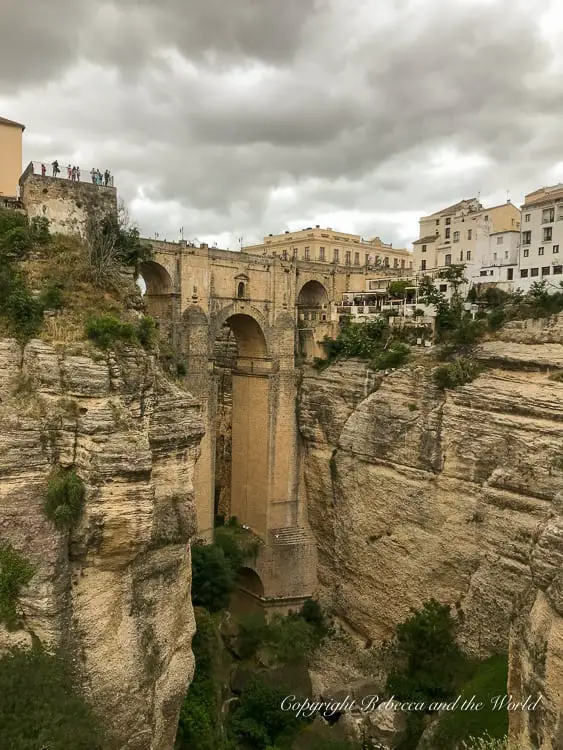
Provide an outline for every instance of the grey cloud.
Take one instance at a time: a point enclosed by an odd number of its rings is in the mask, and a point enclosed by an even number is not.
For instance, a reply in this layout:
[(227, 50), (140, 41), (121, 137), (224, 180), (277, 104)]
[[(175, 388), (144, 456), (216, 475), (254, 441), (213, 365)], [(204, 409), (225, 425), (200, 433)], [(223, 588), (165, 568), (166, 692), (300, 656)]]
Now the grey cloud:
[[(2, 115), (11, 104), (32, 131), (51, 135), (57, 140), (41, 158), (54, 157), (57, 147), (63, 160), (75, 152), (102, 169), (106, 164), (116, 174), (121, 194), (130, 201), (141, 187), (151, 207), (146, 224), (154, 227), (158, 215), (167, 233), (184, 217), (198, 235), (228, 232), (255, 236), (282, 228), (294, 217), (308, 216), (307, 224), (339, 210), (389, 217), (370, 232), (400, 243), (406, 235), (393, 217), (407, 210), (427, 212), (483, 190), (495, 195), (510, 187), (515, 197), (543, 182), (542, 174), (556, 159), (563, 102), (556, 77), (548, 71), (552, 56), (536, 24), (544, 3), (529, 1), (450, 2), (407, 0), (389, 9), (373, 0), (357, 5), (340, 0), (315, 5), (314, 0), (241, 0), (237, 3), (128, 0), (119, 4), (53, 1), (65, 20), (64, 27), (41, 14), (42, 2), (33, 21), (13, 16), (14, 0), (9, 0), (8, 11), (2, 6), (0, 20), (13, 23), (9, 51), (0, 43), (0, 60), (15, 60), (27, 37), (37, 45), (22, 69), (20, 94), (0, 99)], [(428, 162), (438, 149), (448, 145), (461, 154), (481, 154), (489, 159), (484, 166), (451, 170), (446, 179), (435, 175)], [(292, 185), (296, 195), (277, 200), (273, 193), (281, 185)], [(52, 79), (44, 94), (33, 82)]]

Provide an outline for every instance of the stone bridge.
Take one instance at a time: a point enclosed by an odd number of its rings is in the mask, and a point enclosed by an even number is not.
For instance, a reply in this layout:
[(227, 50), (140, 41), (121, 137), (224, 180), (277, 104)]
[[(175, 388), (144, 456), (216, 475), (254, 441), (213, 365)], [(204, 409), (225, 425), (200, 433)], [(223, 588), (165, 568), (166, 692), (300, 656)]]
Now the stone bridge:
[[(345, 290), (364, 288), (365, 271), (257, 255), (151, 240), (153, 259), (141, 266), (149, 314), (159, 321), (162, 335), (167, 338), (181, 367), (186, 388), (201, 401), (206, 429), (194, 482), (199, 536), (212, 539), (215, 513), (221, 511), (249, 527), (264, 543), (256, 560), (238, 584), (246, 599), (270, 608), (286, 610), (313, 593), (316, 579), (315, 547), (308, 528), (304, 490), (300, 483), (296, 406), (297, 384), (296, 357), (308, 358), (323, 354), (319, 342), (336, 331), (334, 304)], [(221, 475), (228, 486), (221, 496), (215, 477)], [(221, 438), (223, 450), (218, 453), (218, 437), (226, 419), (227, 427)]]

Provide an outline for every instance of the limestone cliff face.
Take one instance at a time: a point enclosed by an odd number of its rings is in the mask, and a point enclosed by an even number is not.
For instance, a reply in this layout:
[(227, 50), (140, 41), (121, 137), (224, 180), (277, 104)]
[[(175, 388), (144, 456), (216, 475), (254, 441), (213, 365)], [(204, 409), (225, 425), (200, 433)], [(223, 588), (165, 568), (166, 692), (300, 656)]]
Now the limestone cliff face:
[(483, 346), (479, 356), (493, 365), (473, 382), (454, 391), (440, 392), (433, 383), (430, 364), (421, 363), (376, 378), (359, 360), (337, 363), (321, 373), (304, 374), (299, 411), (300, 428), (304, 443), (303, 482), (308, 501), (310, 522), (318, 543), (320, 588), (323, 598), (353, 634), (374, 645), (389, 637), (398, 623), (432, 596), (460, 610), (462, 644), (467, 652), (483, 657), (499, 649), (507, 650), (514, 597), (525, 591), (531, 581), (529, 554), (533, 536), (550, 511), (555, 494), (563, 487), (563, 472), (552, 463), (563, 450), (563, 383), (550, 380), (535, 364), (543, 353), (543, 367), (563, 367), (563, 345), (553, 344), (543, 347), (491, 342)]
[[(36, 566), (36, 573), (20, 600), (24, 626), (13, 634), (0, 629), (0, 648), (31, 641), (32, 634), (49, 646), (65, 645), (73, 656), (88, 693), (110, 728), (108, 749), (167, 750), (172, 749), (180, 705), (193, 671), (191, 646), (194, 624), (190, 595), (191, 578), (189, 544), (194, 528), (192, 477), (203, 429), (198, 405), (190, 395), (164, 379), (152, 358), (136, 350), (116, 358), (94, 353), (81, 344), (58, 348), (33, 340), (23, 351), (15, 341), (1, 340), (0, 345), (0, 539), (8, 541)], [(70, 533), (57, 531), (41, 509), (48, 477), (54, 465), (74, 466), (86, 485), (85, 511), (79, 524)]]
[(547, 750), (559, 750), (563, 745), (563, 491), (556, 497), (550, 517), (542, 526), (536, 538), (531, 557), (532, 584), (519, 603), (511, 632), (509, 674), (509, 690), (517, 701), (525, 700), (529, 696), (535, 698), (542, 696), (538, 709), (533, 712), (515, 712), (511, 717), (511, 735), (521, 750), (532, 750), (538, 747)]

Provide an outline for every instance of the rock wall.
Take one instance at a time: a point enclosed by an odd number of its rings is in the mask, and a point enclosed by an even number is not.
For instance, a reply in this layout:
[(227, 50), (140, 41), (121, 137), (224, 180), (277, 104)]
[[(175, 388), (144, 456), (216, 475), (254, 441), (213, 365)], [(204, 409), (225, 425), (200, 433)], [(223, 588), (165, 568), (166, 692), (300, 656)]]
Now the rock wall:
[(117, 215), (117, 193), (115, 188), (96, 185), (86, 182), (74, 182), (66, 179), (37, 175), (26, 171), (20, 180), (21, 201), (30, 219), (37, 217), (45, 217), (49, 220), (51, 232), (72, 235), (84, 236), (88, 216)]
[(537, 535), (531, 556), (532, 584), (518, 604), (511, 634), (509, 672), (509, 691), (517, 701), (524, 701), (531, 695), (535, 701), (541, 695), (541, 700), (537, 710), (530, 712), (514, 712), (511, 717), (511, 736), (521, 750), (533, 750), (538, 747), (547, 750), (558, 750), (563, 747), (563, 491), (556, 497), (550, 517), (542, 526)]
[[(39, 341), (30, 342), (23, 353), (15, 341), (1, 340), (0, 345), (0, 539), (8, 541), (36, 567), (36, 573), (20, 600), (24, 626), (12, 634), (0, 628), (0, 649), (16, 643), (30, 643), (33, 634), (50, 647), (65, 645), (71, 652), (83, 678), (84, 688), (111, 731), (108, 750), (172, 750), (181, 702), (194, 670), (190, 642), (195, 628), (190, 596), (191, 578), (189, 541), (195, 526), (192, 479), (203, 429), (198, 405), (190, 395), (164, 379), (152, 358), (142, 352), (132, 350), (116, 359), (92, 352), (82, 343), (58, 349)], [(70, 533), (57, 531), (42, 510), (48, 476), (54, 466), (74, 466), (86, 485), (86, 503), (82, 520)]]
[[(349, 361), (335, 364), (321, 373), (310, 371), (304, 374), (299, 407), (300, 430), (304, 441), (303, 489), (307, 495), (310, 521), (318, 545), (320, 595), (356, 639), (374, 646), (390, 636), (399, 622), (431, 596), (453, 605), (461, 615), (460, 640), (466, 652), (482, 657), (507, 648), (514, 597), (524, 592), (531, 581), (529, 555), (532, 538), (552, 508), (552, 500), (563, 484), (563, 471), (553, 463), (563, 448), (563, 383), (548, 379), (548, 369), (563, 366), (563, 346), (545, 347), (541, 372), (531, 370), (541, 347), (525, 347), (521, 369), (514, 345), (491, 341), (479, 355), (495, 365), (471, 384), (443, 394), (433, 383), (431, 359), (377, 378), (361, 362)], [(505, 358), (508, 369), (497, 366)]]

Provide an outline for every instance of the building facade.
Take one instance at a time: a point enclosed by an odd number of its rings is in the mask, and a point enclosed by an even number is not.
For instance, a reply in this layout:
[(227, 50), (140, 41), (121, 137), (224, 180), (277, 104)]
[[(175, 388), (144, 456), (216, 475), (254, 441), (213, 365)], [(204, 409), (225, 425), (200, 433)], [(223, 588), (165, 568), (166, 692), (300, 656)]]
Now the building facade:
[(463, 200), (453, 205), (420, 219), (420, 238), (413, 243), (414, 251), (414, 270), (423, 272), (443, 268), (453, 264), (462, 264), (481, 268), (481, 259), (477, 254), (483, 250), (488, 253), (489, 237), (497, 233), (520, 231), (520, 210), (509, 201), (503, 205), (486, 208), (475, 198)]
[(494, 232), (489, 235), (484, 234), (479, 236), (476, 242), (475, 257), (471, 262), (467, 262), (465, 275), (468, 279), (470, 286), (493, 283), (500, 288), (507, 292), (514, 292), (519, 286), (518, 262), (520, 243), (520, 231), (515, 229), (506, 231)]
[(334, 231), (330, 228), (324, 229), (317, 225), (297, 231), (267, 236), (261, 244), (243, 247), (243, 251), (248, 254), (280, 257), (285, 260), (296, 260), (313, 262), (329, 266), (364, 268), (384, 268), (407, 272), (413, 269), (413, 254), (406, 249), (393, 248), (391, 244), (383, 243), (379, 237), (368, 240), (362, 239), (359, 235)]
[(22, 144), (24, 125), (14, 121), (0, 117), (0, 198), (15, 198), (17, 194), (18, 183), (22, 170)]
[(560, 282), (563, 281), (563, 183), (554, 186), (541, 188), (526, 195), (522, 209), (522, 219), (518, 275), (518, 286), (525, 292), (537, 281), (546, 281), (551, 290), (559, 289)]

